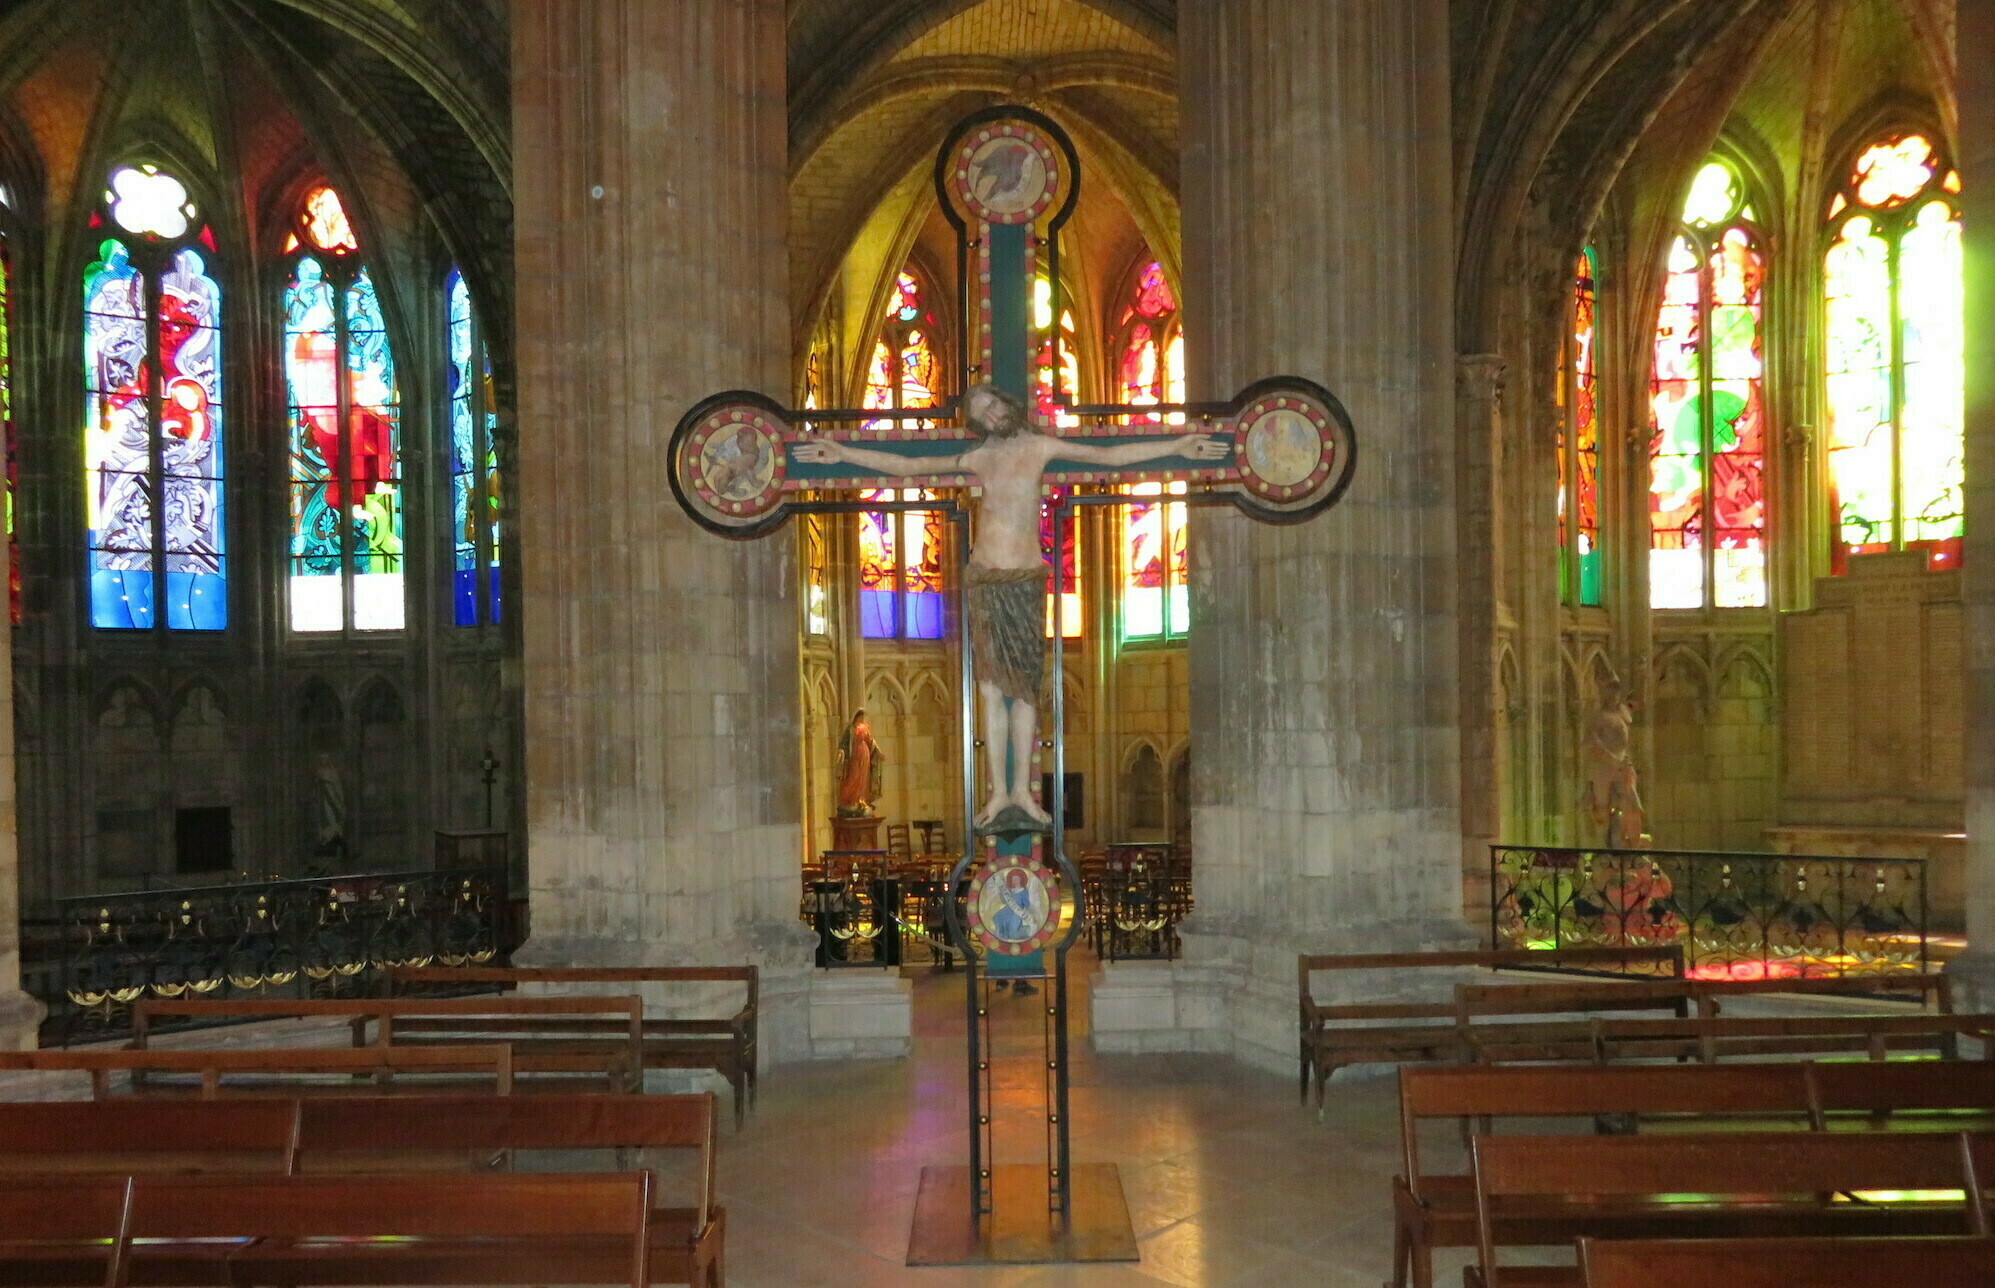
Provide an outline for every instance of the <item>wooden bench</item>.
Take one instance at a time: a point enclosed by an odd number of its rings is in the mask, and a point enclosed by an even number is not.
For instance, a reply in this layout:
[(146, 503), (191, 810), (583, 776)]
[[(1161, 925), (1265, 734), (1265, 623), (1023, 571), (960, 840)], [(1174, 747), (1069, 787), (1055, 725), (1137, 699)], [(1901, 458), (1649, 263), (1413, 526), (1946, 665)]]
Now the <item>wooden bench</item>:
[[(79, 1050), (0, 1052), (0, 1070), (80, 1071), (89, 1073), (94, 1097), (101, 1100), (111, 1095), (111, 1075), (126, 1072), (132, 1094), (171, 1092), (176, 1088), (151, 1077), (156, 1074), (197, 1075), (201, 1097), (212, 1100), (226, 1088), (266, 1092), (276, 1086), (288, 1091), (338, 1092), (338, 1084), (304, 1084), (298, 1080), (306, 1075), (338, 1075), (371, 1079), (371, 1089), (378, 1091), (399, 1077), (448, 1082), (489, 1081), (496, 1095), (509, 1095), (513, 1087), (513, 1051), (509, 1045), (414, 1048), (239, 1048)], [(407, 1085), (421, 1089), (423, 1082)]]
[[(1594, 1019), (1583, 1022), (1594, 1059), (1602, 1061), (1633, 1059), (1692, 1059), (1708, 1062), (1731, 1057), (1863, 1052), (1880, 1061), (1893, 1051), (1920, 1051), (1944, 1056), (1956, 1050), (1959, 1036), (1970, 1036), (1987, 1043), (1995, 1039), (1995, 1014), (1956, 1014), (1922, 1013), (1910, 1015), (1785, 1016), (1773, 1017), (1700, 1016), (1687, 1019)], [(1517, 1058), (1533, 1039), (1534, 1024), (1502, 1025), (1503, 1032), (1486, 1034), (1471, 1025), (1467, 1038), (1476, 1058)], [(1552, 1058), (1568, 1058), (1574, 1031), (1571, 1024), (1544, 1026), (1542, 1050), (1561, 1052)]]
[[(1476, 1246), (1478, 1234), (1473, 1179), (1468, 1173), (1430, 1173), (1422, 1160), (1419, 1131), (1422, 1121), (1527, 1117), (1592, 1119), (1613, 1115), (1685, 1118), (1711, 1125), (1748, 1120), (1763, 1126), (1770, 1118), (1805, 1128), (1812, 1123), (1813, 1100), (1804, 1063), (1629, 1067), (1410, 1067), (1399, 1070), (1402, 1171), (1393, 1184), (1394, 1225), (1393, 1284), (1432, 1288), (1432, 1249)], [(1545, 1230), (1530, 1219), (1505, 1217), (1490, 1232), (1499, 1245), (1542, 1243)]]
[(1579, 1264), (1585, 1288), (1803, 1288), (1886, 1288), (1891, 1285), (1915, 1285), (1919, 1288), (1982, 1288), (1995, 1283), (1995, 1238), (1927, 1237), (1731, 1239), (1723, 1240), (1579, 1240)]
[(123, 1177), (49, 1177), (32, 1181), (0, 1177), (0, 1210), (8, 1219), (0, 1225), (0, 1285), (101, 1285), (112, 1288), (124, 1282), (122, 1259), (127, 1242), (133, 1181)]
[(738, 1130), (757, 1090), (759, 968), (747, 965), (730, 967), (423, 967), (393, 967), (388, 973), (390, 992), (403, 992), (411, 987), (478, 984), (515, 988), (523, 984), (541, 985), (739, 983), (745, 987), (744, 1004), (733, 1015), (717, 1018), (665, 1018), (644, 1020), (644, 1067), (660, 1069), (711, 1069), (727, 1080), (733, 1091), (735, 1126)]
[(1577, 1238), (1738, 1238), (1985, 1233), (1982, 1205), (1961, 1199), (1920, 1197), (1888, 1202), (1866, 1201), (1863, 1194), (1881, 1192), (1964, 1193), (1971, 1183), (1962, 1136), (1936, 1133), (1868, 1134), (1717, 1132), (1658, 1136), (1477, 1136), (1471, 1148), (1478, 1220), (1477, 1263), (1464, 1273), (1468, 1288), (1579, 1285), (1579, 1267), (1502, 1267), (1496, 1258), (1500, 1227), (1526, 1216), (1534, 1222), (1543, 1245), (1570, 1245)]
[[(223, 1019), (335, 1018), (351, 1025), (354, 1046), (510, 1045), (514, 1074), (598, 1075), (611, 1090), (638, 1091), (642, 1085), (642, 999), (633, 994), (622, 996), (560, 996), (412, 999), (144, 999), (133, 1004), (133, 1048), (146, 1049), (155, 1020), (172, 1016)], [(569, 1026), (576, 1021), (588, 1025), (589, 1037), (577, 1038)]]
[(599, 1174), (504, 1174), (275, 1178), (194, 1177), (134, 1179), (125, 1263), (132, 1284), (227, 1283), (299, 1285), (584, 1284), (626, 1283), (639, 1288), (649, 1285), (650, 1174), (639, 1172)]
[(1813, 1112), (1819, 1129), (1853, 1129), (1908, 1128), (1918, 1130), (1986, 1130), (1995, 1111), (1995, 1061), (1911, 1060), (1883, 1061), (1817, 1061), (1807, 1066)]
[(691, 1207), (656, 1207), (651, 1214), (651, 1273), (656, 1283), (686, 1283), (699, 1288), (720, 1288), (724, 1275), (725, 1210), (715, 1204), (715, 1102), (712, 1093), (655, 1096), (573, 1095), (520, 1098), (445, 1097), (319, 1100), (302, 1103), (296, 1162), (301, 1173), (377, 1170), (414, 1171), (445, 1167), (476, 1168), (511, 1164), (514, 1152), (526, 1150), (616, 1150), (620, 1166), (626, 1151), (664, 1149), (697, 1151), (696, 1198)]
[(1322, 1106), (1323, 1088), (1337, 1068), (1352, 1064), (1465, 1059), (1453, 1000), (1430, 1003), (1325, 1005), (1314, 1001), (1311, 976), (1318, 972), (1366, 970), (1404, 972), (1434, 969), (1495, 968), (1583, 969), (1648, 964), (1672, 979), (1683, 976), (1683, 955), (1680, 945), (1630, 947), (1440, 952), (1427, 953), (1299, 955), (1298, 960), (1300, 1092), (1306, 1103), (1313, 1084), (1318, 1108)]
[(298, 1128), (297, 1101), (288, 1099), (248, 1098), (177, 1103), (132, 1098), (107, 1101), (0, 1102), (0, 1175), (187, 1173), (200, 1172), (285, 1174), (291, 1171)]

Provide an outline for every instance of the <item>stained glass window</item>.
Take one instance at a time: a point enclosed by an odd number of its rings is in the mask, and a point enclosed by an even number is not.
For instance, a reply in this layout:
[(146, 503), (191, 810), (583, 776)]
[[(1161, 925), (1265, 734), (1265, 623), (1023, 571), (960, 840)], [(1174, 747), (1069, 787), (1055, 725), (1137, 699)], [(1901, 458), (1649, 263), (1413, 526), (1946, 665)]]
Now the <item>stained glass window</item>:
[[(915, 511), (863, 513), (859, 523), (860, 625), (863, 638), (940, 639), (944, 628), (942, 562), (943, 520), (939, 513)], [(895, 410), (935, 406), (939, 399), (940, 364), (933, 339), (938, 329), (934, 312), (925, 302), (923, 285), (911, 272), (899, 273), (886, 318), (869, 363), (863, 407)], [(865, 493), (863, 499), (885, 501), (930, 499), (930, 494), (917, 490), (884, 489)], [(884, 420), (866, 422), (870, 429), (925, 422)]]
[(290, 408), (290, 626), (300, 632), (397, 630), (405, 626), (399, 387), (379, 298), (369, 270), (360, 259), (358, 241), (334, 189), (321, 186), (307, 193), (288, 244), (294, 263), (285, 295), (284, 353)]
[(1833, 528), (1832, 567), (1844, 572), (1848, 554), (1902, 549), (1923, 550), (1933, 568), (1959, 566), (1963, 528), (1963, 297), (1959, 181), (1924, 135), (1901, 132), (1874, 143), (1859, 154), (1832, 206), (1824, 265), (1827, 414)]
[(92, 624), (107, 629), (221, 630), (227, 626), (220, 287), (210, 272), (215, 240), (182, 182), (154, 165), (114, 170), (91, 228), (97, 250), (83, 277), (86, 408), (84, 443)]
[[(1042, 276), (1034, 280), (1032, 324), (1041, 340), (1033, 372), (1033, 407), (1040, 420), (1064, 426), (1079, 425), (1079, 420), (1055, 401), (1062, 394), (1071, 402), (1079, 397), (1080, 383), (1078, 349), (1075, 320), (1071, 308), (1061, 308), (1057, 332), (1054, 327), (1052, 280)], [(1042, 511), (1041, 532), (1042, 558), (1049, 567), (1049, 593), (1046, 610), (1045, 636), (1051, 639), (1057, 623), (1063, 638), (1078, 639), (1084, 635), (1084, 596), (1080, 579), (1082, 536), (1077, 514), (1068, 515), (1057, 570), (1052, 509), (1065, 495), (1065, 489), (1049, 489)], [(1060, 378), (1054, 382), (1056, 362)]]
[(1713, 157), (1698, 170), (1685, 201), (1682, 225), (1671, 246), (1655, 338), (1651, 391), (1650, 509), (1651, 513), (1650, 594), (1652, 608), (1664, 609), (1763, 607), (1766, 603), (1764, 450), (1765, 446), (1763, 299), (1766, 264), (1756, 218), (1741, 179), (1729, 163)]
[(453, 622), (460, 627), (501, 621), (501, 484), (496, 442), (498, 415), (493, 392), (490, 359), (474, 314), (469, 290), (459, 269), (452, 267), (446, 277), (449, 362), (448, 374), (453, 575)]
[[(1125, 640), (1182, 638), (1189, 629), (1187, 507), (1183, 502), (1160, 501), (1123, 507), (1122, 635)], [(1121, 402), (1138, 405), (1181, 404), (1185, 401), (1183, 339), (1176, 302), (1159, 262), (1144, 259), (1135, 270), (1118, 325), (1120, 341), (1117, 374)], [(1126, 485), (1125, 492), (1140, 496), (1184, 495), (1184, 483)], [(1184, 423), (1182, 412), (1132, 418), (1134, 423)]]
[(1562, 602), (1583, 607), (1601, 605), (1601, 554), (1599, 546), (1599, 442), (1597, 400), (1597, 259), (1591, 246), (1582, 252), (1576, 264), (1572, 304), (1572, 329), (1567, 341), (1565, 368), (1559, 391), (1563, 406), (1558, 439), (1558, 521)]

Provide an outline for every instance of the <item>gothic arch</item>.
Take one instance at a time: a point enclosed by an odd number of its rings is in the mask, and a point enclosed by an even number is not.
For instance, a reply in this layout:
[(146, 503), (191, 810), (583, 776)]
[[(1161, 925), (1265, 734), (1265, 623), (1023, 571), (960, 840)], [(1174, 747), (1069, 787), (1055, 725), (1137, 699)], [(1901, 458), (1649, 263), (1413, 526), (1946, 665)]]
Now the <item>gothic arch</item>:
[(101, 724), (107, 714), (123, 706), (118, 699), (128, 695), (131, 704), (148, 717), (156, 729), (163, 730), (167, 727), (166, 708), (155, 689), (143, 679), (130, 673), (115, 676), (100, 686), (92, 704), (92, 722)]
[(188, 679), (177, 686), (168, 701), (167, 708), (171, 713), (172, 726), (177, 727), (203, 698), (226, 720), (233, 718), (224, 688), (207, 675), (203, 674)]
[(885, 708), (885, 713), (891, 715), (897, 719), (905, 717), (911, 708), (908, 690), (904, 682), (891, 671), (879, 668), (869, 668), (865, 688), (867, 706), (879, 705)]

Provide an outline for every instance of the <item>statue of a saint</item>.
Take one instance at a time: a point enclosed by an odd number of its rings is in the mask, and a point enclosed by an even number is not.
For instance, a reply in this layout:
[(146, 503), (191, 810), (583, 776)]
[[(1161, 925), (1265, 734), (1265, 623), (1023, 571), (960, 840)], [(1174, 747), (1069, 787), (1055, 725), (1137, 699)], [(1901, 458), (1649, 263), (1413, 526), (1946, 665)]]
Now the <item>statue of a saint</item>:
[(797, 460), (813, 463), (847, 463), (894, 477), (941, 473), (970, 475), (983, 492), (968, 569), (968, 622), (973, 674), (982, 706), (990, 795), (975, 820), (979, 829), (1045, 831), (1051, 819), (1033, 798), (1031, 759), (1038, 731), (1038, 704), (1045, 665), (1045, 616), (1049, 571), (1040, 551), (1042, 478), (1048, 465), (1056, 460), (1114, 468), (1172, 457), (1214, 462), (1230, 454), (1229, 438), (1205, 433), (1109, 446), (1041, 434), (1020, 400), (990, 384), (971, 387), (965, 398), (965, 422), (980, 440), (958, 455), (915, 457), (820, 437), (793, 448)]
[(333, 758), (329, 753), (320, 753), (316, 768), (318, 825), (314, 855), (321, 858), (344, 858), (347, 853), (347, 800), (344, 786)]
[(882, 794), (884, 753), (872, 736), (863, 708), (857, 710), (841, 737), (837, 751), (835, 769), (838, 779), (836, 815), (845, 818), (870, 818), (872, 804)]
[(1638, 788), (1638, 775), (1631, 755), (1634, 705), (1622, 692), (1618, 682), (1608, 681), (1602, 691), (1602, 705), (1591, 721), (1585, 751), (1587, 762), (1586, 812), (1610, 849), (1639, 845), (1644, 837), (1645, 819)]

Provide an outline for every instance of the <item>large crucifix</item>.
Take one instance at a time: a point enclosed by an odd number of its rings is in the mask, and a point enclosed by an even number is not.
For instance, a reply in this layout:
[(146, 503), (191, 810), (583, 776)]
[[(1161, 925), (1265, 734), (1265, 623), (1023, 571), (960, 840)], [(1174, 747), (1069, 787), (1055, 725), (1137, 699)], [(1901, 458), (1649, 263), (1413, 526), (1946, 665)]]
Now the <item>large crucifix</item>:
[[(882, 422), (879, 410), (788, 412), (756, 394), (736, 391), (707, 398), (682, 419), (672, 441), (672, 480), (677, 497), (696, 521), (723, 535), (751, 538), (771, 531), (802, 505), (790, 499), (800, 492), (855, 493), (884, 484), (980, 490), (969, 562), (967, 608), (973, 674), (983, 715), (988, 792), (973, 821), (978, 832), (1000, 835), (1050, 830), (1051, 818), (1035, 798), (1031, 754), (1037, 738), (1048, 570), (1040, 548), (1042, 497), (1051, 489), (1079, 484), (1183, 481), (1198, 491), (1226, 493), (1243, 511), (1263, 520), (1293, 523), (1333, 504), (1351, 478), (1355, 449), (1348, 417), (1332, 394), (1310, 381), (1285, 377), (1257, 382), (1231, 403), (1181, 406), (1075, 405), (1071, 391), (1055, 391), (1070, 416), (1102, 423), (1066, 426), (1037, 421), (1029, 412), (1031, 356), (1042, 348), (1031, 322), (1031, 292), (1043, 258), (1059, 317), (1058, 233), (1078, 198), (1078, 168), (1071, 144), (1052, 122), (1023, 108), (1001, 106), (959, 124), (937, 159), (936, 182), (943, 210), (960, 232), (965, 283), (963, 397), (947, 407), (913, 409), (932, 422), (960, 411), (960, 427), (821, 429), (820, 425)], [(1167, 412), (1186, 417), (1182, 426), (1160, 423)]]
[[(1057, 384), (1064, 364), (1053, 355), (1055, 423), (1031, 415), (1033, 357), (1059, 341), (1059, 233), (1078, 200), (1078, 156), (1059, 126), (1027, 108), (1003, 105), (959, 122), (938, 154), (935, 181), (941, 208), (958, 233), (960, 397), (933, 408), (789, 410), (754, 392), (731, 391), (702, 400), (676, 426), (669, 451), (674, 495), (692, 519), (720, 535), (747, 539), (773, 532), (792, 514), (884, 485), (973, 490), (977, 506), (965, 580), (968, 680), (982, 709), (987, 789), (947, 888), (952, 944), (967, 953), (970, 1167), (924, 1169), (909, 1262), (1134, 1260), (1135, 1244), (1113, 1165), (1070, 1165), (1066, 1053), (1066, 955), (1079, 931), (1078, 917), (1065, 923), (1061, 884), (1079, 894), (1055, 821), (1034, 794), (1049, 582), (1054, 576), (1041, 551), (1042, 503), (1055, 490), (1146, 482), (1184, 483), (1192, 502), (1227, 501), (1263, 522), (1300, 522), (1333, 505), (1351, 479), (1355, 446), (1349, 418), (1330, 391), (1297, 377), (1257, 381), (1230, 402), (1180, 405), (1080, 404)], [(1024, 1167), (995, 1165), (987, 1045), (990, 1004), (979, 974), (1029, 993), (1029, 979), (1049, 979), (1046, 1203), (1021, 1201)], [(1043, 274), (1052, 286), (1051, 328), (1033, 326), (1033, 283)]]

